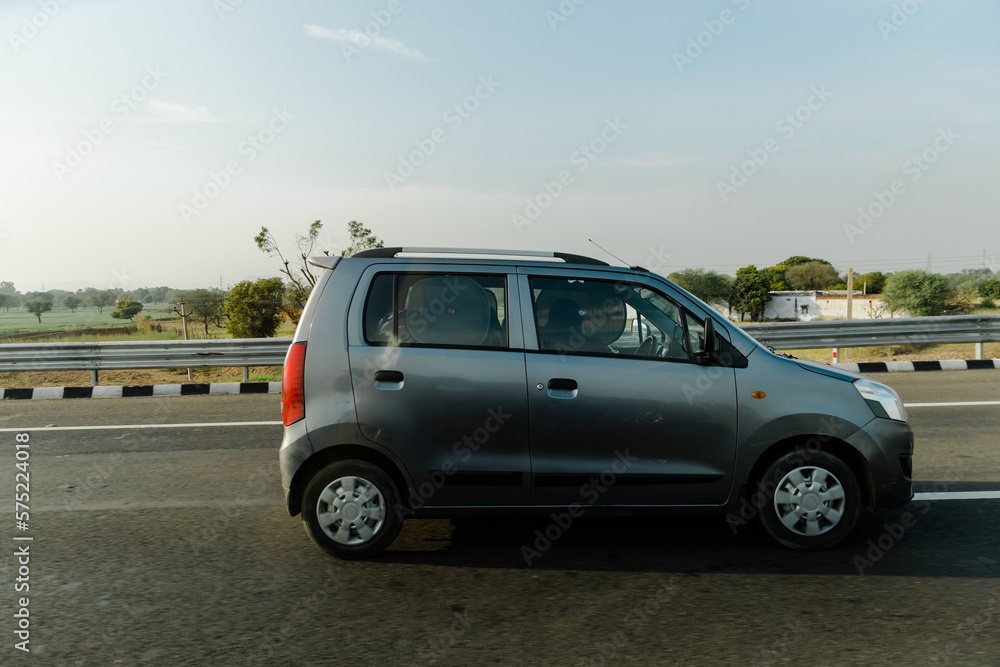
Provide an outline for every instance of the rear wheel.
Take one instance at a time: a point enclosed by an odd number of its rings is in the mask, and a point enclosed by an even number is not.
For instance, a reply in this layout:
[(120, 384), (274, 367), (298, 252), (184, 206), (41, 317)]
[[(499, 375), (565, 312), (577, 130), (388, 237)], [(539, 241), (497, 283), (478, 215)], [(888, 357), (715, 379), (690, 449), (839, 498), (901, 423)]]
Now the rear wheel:
[(764, 475), (761, 485), (765, 497), (764, 506), (760, 508), (761, 523), (769, 535), (783, 545), (798, 549), (821, 549), (835, 546), (851, 533), (858, 521), (862, 502), (860, 488), (856, 476), (844, 462), (829, 453), (820, 451), (809, 454), (790, 452), (773, 463)]
[(399, 493), (390, 477), (376, 465), (361, 460), (344, 460), (325, 466), (310, 480), (303, 497), (302, 516), (306, 531), (317, 545), (328, 553), (343, 559), (360, 559), (372, 557), (386, 549), (394, 540), (402, 526), (402, 520), (395, 511)]

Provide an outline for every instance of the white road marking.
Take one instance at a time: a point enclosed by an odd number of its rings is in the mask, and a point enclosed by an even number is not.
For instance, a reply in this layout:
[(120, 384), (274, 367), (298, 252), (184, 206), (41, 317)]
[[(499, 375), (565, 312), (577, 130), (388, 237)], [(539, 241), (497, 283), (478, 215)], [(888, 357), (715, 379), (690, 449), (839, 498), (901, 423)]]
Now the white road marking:
[(905, 403), (904, 406), (908, 408), (915, 407), (939, 407), (962, 406), (977, 406), (1000, 405), (1000, 401), (970, 401), (966, 402), (942, 402), (920, 403)]
[(26, 432), (59, 431), (90, 430), (150, 429), (169, 428), (233, 427), (238, 426), (261, 426), (282, 425), (282, 421), (249, 421), (245, 422), (194, 423), (164, 424), (107, 425), (62, 426), (23, 428), (0, 428), (0, 432)]
[(1000, 499), (1000, 490), (995, 491), (976, 491), (954, 492), (939, 492), (917, 493), (913, 499), (914, 501), (927, 500), (962, 500), (985, 499)]

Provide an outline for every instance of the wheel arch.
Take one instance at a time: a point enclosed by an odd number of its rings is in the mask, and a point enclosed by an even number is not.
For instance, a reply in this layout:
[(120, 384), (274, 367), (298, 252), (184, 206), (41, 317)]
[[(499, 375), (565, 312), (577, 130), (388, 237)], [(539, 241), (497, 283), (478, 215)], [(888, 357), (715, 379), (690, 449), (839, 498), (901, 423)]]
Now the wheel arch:
[(745, 488), (744, 497), (752, 496), (756, 492), (758, 483), (772, 463), (788, 453), (800, 450), (805, 454), (815, 451), (822, 451), (837, 457), (849, 467), (857, 479), (865, 506), (869, 509), (873, 509), (875, 502), (875, 493), (870, 464), (859, 450), (845, 441), (828, 435), (811, 434), (804, 434), (788, 437), (774, 443), (759, 456), (753, 466)]
[(405, 498), (409, 495), (410, 488), (401, 470), (388, 456), (372, 448), (355, 444), (343, 444), (327, 447), (316, 452), (299, 467), (292, 480), (289, 489), (289, 512), (293, 517), (300, 514), (304, 492), (309, 482), (318, 471), (330, 464), (338, 461), (351, 459), (360, 460), (379, 466), (392, 479), (401, 495), (400, 502), (405, 502)]

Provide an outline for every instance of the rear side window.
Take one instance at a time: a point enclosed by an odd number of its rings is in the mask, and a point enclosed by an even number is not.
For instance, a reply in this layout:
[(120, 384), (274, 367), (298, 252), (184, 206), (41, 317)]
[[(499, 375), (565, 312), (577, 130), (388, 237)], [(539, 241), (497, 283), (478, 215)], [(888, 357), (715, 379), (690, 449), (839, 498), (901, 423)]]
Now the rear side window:
[(507, 346), (506, 311), (506, 277), (492, 275), (410, 273), (383, 273), (376, 276), (370, 286), (364, 313), (365, 340), (373, 345), (396, 345), (503, 348)]

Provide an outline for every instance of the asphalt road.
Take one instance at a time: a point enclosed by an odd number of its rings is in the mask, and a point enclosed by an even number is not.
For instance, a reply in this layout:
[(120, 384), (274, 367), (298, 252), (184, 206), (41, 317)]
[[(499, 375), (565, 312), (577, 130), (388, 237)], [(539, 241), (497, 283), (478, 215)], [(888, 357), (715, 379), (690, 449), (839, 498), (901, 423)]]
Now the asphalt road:
[[(584, 518), (527, 568), (520, 552), (546, 521), (410, 521), (386, 556), (369, 562), (340, 562), (320, 552), (283, 508), (276, 453), (281, 426), (198, 426), (145, 429), (54, 430), (53, 426), (277, 421), (278, 396), (254, 395), (0, 402), (0, 428), (30, 433), (31, 514), (29, 531), (14, 531), (12, 515), (0, 518), (8, 548), (0, 563), (3, 595), (1, 663), (47, 665), (245, 665), (712, 664), (1000, 665), (1000, 499), (943, 500), (865, 516), (860, 530), (837, 550), (801, 554), (779, 548), (752, 527), (734, 531), (719, 519)], [(915, 475), (924, 490), (1000, 489), (1000, 405), (909, 408), (917, 440)], [(1000, 401), (1000, 373), (990, 371), (881, 375), (910, 403)], [(0, 495), (13, 498), (16, 460), (14, 431), (0, 430)], [(30, 655), (15, 649), (17, 598), (29, 595)], [(13, 551), (29, 544), (30, 592), (14, 592), (19, 565)]]

